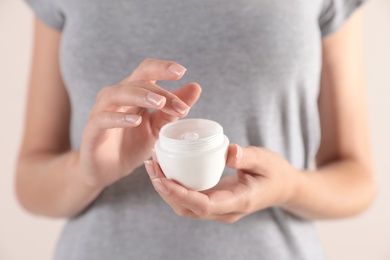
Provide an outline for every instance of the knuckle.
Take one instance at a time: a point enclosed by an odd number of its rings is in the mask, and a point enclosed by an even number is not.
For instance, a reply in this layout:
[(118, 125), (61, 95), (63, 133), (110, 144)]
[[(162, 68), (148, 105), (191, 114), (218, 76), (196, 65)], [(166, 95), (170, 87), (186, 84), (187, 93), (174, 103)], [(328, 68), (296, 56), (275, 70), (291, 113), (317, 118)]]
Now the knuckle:
[(229, 218), (225, 218), (227, 217), (220, 219), (217, 220), (220, 222), (227, 224), (231, 224), (231, 221), (230, 223)]
[(98, 93), (96, 99), (97, 102), (100, 102), (104, 100), (110, 96), (112, 91), (112, 88), (114, 87), (107, 86), (105, 87), (103, 87)]
[(147, 65), (155, 61), (155, 59), (149, 57), (145, 59), (141, 62), (141, 65)]
[(145, 89), (146, 81), (140, 80), (136, 80), (138, 81), (132, 81), (125, 85), (118, 85), (118, 89), (121, 91), (121, 95), (127, 95), (130, 97), (134, 96), (135, 95), (139, 95), (140, 92), (144, 89)]
[(107, 86), (104, 87), (100, 89), (102, 90), (99, 91), (97, 96), (99, 97), (103, 97), (103, 96), (107, 95), (110, 90), (111, 87)]
[(210, 206), (206, 205), (200, 205), (197, 212), (199, 214), (197, 215), (204, 216), (208, 216), (212, 215), (212, 212)]
[(188, 197), (188, 193), (189, 193), (187, 189), (181, 188), (183, 189), (179, 189), (173, 192), (175, 198), (174, 198), (176, 203), (180, 203), (183, 199), (184, 198)]
[(138, 70), (144, 73), (146, 72), (148, 67), (152, 65), (155, 61), (155, 59), (151, 58), (147, 58), (145, 59), (141, 62), (136, 70)]
[(96, 113), (91, 116), (91, 121), (96, 125), (101, 125), (105, 120), (105, 115), (102, 111), (97, 113)]
[(91, 116), (91, 122), (94, 126), (95, 127), (102, 129), (104, 129), (113, 127), (117, 126), (121, 124), (123, 120), (123, 117), (116, 116), (116, 115), (110, 112), (105, 111), (101, 111)]
[(228, 224), (233, 224), (239, 220), (241, 218), (234, 216), (228, 216), (230, 217), (226, 217), (220, 220), (222, 222)]
[(177, 208), (173, 210), (175, 211), (174, 212), (179, 216), (184, 217), (188, 217), (192, 216), (192, 211), (191, 213), (188, 209), (182, 208)]
[(241, 199), (242, 211), (245, 212), (251, 212), (253, 207), (253, 201), (249, 199), (243, 198)]
[(245, 174), (243, 177), (247, 180), (244, 181), (249, 185), (249, 189), (241, 193), (237, 198), (237, 204), (240, 205), (238, 212), (244, 214), (251, 212), (252, 212), (255, 206), (254, 204), (254, 200), (250, 199), (251, 198), (255, 197), (255, 194), (253, 194), (253, 188), (251, 187), (252, 183), (254, 183), (255, 182), (254, 177), (249, 174)]

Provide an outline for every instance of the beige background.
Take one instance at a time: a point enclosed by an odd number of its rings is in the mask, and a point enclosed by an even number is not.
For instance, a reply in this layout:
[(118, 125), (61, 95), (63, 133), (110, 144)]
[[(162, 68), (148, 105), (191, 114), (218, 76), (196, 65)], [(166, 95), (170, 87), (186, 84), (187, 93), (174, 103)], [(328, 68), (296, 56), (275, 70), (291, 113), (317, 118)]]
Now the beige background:
[[(26, 90), (26, 86), (31, 48), (32, 24), (33, 17), (30, 11), (21, 0), (0, 0), (0, 78), (1, 82), (0, 109), (0, 260), (46, 260), (50, 259), (63, 222), (58, 220), (50, 220), (29, 215), (19, 208), (15, 199), (13, 191), (13, 175), (15, 159), (20, 141)], [(329, 260), (390, 260), (390, 209), (388, 200), (390, 199), (389, 151), (390, 143), (390, 102), (387, 102), (390, 97), (390, 0), (374, 0), (365, 6), (365, 44), (370, 125), (375, 162), (380, 189), (378, 197), (372, 208), (361, 216), (351, 219), (318, 223), (319, 231), (323, 241)]]

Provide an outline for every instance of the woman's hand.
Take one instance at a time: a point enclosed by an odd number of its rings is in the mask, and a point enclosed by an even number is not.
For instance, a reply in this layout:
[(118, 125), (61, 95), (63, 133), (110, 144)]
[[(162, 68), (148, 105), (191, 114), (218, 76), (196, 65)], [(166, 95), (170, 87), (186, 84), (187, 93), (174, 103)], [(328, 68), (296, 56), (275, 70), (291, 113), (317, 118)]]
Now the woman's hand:
[(218, 185), (211, 189), (203, 192), (189, 190), (172, 180), (165, 178), (154, 155), (152, 161), (146, 161), (145, 166), (149, 174), (155, 188), (160, 195), (172, 208), (178, 215), (183, 216), (201, 219), (217, 220), (223, 222), (232, 223), (253, 212), (272, 206), (280, 206), (293, 200), (301, 174), (290, 165), (287, 161), (271, 151), (257, 147), (251, 147), (241, 148), (240, 146), (231, 144), (228, 151), (227, 166), (237, 170), (237, 174), (222, 178)]
[[(82, 181), (91, 186), (103, 188), (129, 174), (151, 156), (151, 149), (157, 139), (160, 128), (167, 123), (186, 116), (190, 108), (198, 100), (201, 90), (198, 84), (192, 83), (182, 87), (172, 93), (156, 85), (156, 81), (165, 80), (178, 80), (183, 76), (186, 70), (183, 66), (173, 62), (160, 60), (146, 59), (139, 66), (130, 76), (117, 85), (103, 88), (98, 94), (95, 104), (91, 111), (89, 119), (83, 132), (82, 142), (80, 150), (79, 161), (81, 177)], [(153, 113), (147, 109), (155, 109)]]

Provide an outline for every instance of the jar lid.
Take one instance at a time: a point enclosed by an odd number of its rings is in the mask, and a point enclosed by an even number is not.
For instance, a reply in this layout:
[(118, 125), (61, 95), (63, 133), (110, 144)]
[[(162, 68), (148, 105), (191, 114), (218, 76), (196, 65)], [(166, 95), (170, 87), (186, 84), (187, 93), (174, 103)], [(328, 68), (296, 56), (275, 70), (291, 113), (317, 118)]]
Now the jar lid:
[(160, 147), (165, 150), (173, 152), (184, 152), (205, 151), (219, 146), (224, 142), (223, 127), (215, 121), (204, 119), (185, 119), (170, 123), (162, 127), (159, 134)]

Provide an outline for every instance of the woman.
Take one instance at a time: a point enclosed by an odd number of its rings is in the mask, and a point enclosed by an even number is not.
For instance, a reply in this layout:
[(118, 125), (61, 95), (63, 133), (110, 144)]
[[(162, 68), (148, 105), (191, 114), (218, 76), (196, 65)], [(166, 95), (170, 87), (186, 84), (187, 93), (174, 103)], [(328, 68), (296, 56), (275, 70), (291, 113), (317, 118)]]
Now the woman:
[[(311, 220), (339, 218), (357, 214), (369, 206), (374, 196), (375, 187), (370, 156), (364, 100), (361, 46), (361, 13), (353, 12), (363, 2), (356, 0), (275, 1), (156, 1), (72, 1), (28, 0), (38, 18), (35, 24), (35, 44), (24, 137), (19, 157), (16, 185), (19, 202), (31, 212), (45, 216), (69, 218), (55, 253), (56, 259), (324, 259), (323, 253)], [(229, 147), (226, 174), (217, 186), (206, 192), (191, 191), (165, 178), (152, 154), (152, 149), (162, 125), (186, 116), (211, 119), (220, 123), (232, 143)]]

